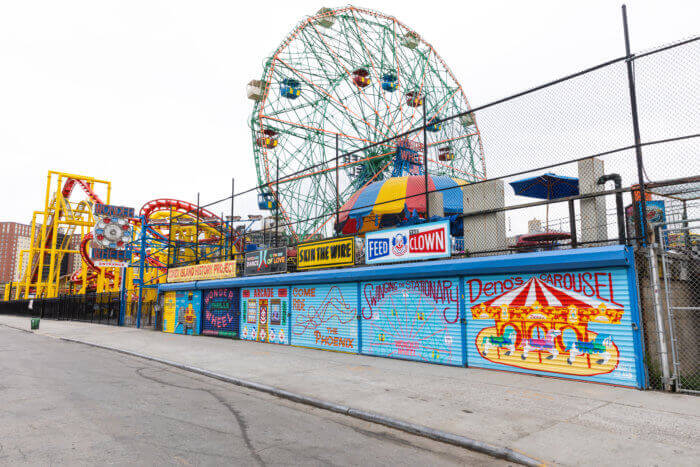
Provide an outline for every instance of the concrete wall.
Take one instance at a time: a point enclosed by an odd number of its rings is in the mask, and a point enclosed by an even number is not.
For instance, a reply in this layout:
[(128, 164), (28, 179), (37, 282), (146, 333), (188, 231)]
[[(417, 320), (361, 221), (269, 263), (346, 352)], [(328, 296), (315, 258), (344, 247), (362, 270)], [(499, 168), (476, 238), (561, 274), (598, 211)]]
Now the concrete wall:
[[(581, 230), (579, 237), (579, 241), (583, 242), (602, 241), (607, 239), (606, 196), (580, 200)], [(603, 160), (593, 158), (578, 162), (579, 192), (583, 194), (593, 193), (601, 191), (605, 189), (602, 185), (597, 185), (597, 180), (605, 173)]]
[[(484, 214), (464, 217), (464, 236), (466, 251), (497, 250), (506, 248), (505, 212), (501, 211), (493, 214)], [(504, 183), (501, 179), (483, 183), (468, 185), (462, 188), (463, 197), (464, 215), (484, 210), (504, 208)]]

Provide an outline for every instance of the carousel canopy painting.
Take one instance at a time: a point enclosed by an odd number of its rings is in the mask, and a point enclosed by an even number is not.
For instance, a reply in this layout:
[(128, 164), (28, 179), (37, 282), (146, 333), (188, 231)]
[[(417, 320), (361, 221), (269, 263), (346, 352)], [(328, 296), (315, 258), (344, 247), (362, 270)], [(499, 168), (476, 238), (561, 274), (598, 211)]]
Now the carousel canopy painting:
[[(506, 369), (502, 366), (519, 368), (523, 371), (544, 372), (586, 379), (600, 375), (614, 374), (615, 379), (622, 379), (625, 385), (633, 385), (636, 378), (634, 366), (635, 352), (631, 331), (629, 300), (624, 272), (611, 270), (603, 272), (586, 272), (573, 275), (558, 274), (554, 277), (574, 277), (567, 282), (548, 280), (553, 275), (546, 275), (509, 278), (513, 287), (481, 301), (466, 304), (469, 310), (467, 328), (473, 344), (469, 350), (469, 365)], [(501, 283), (508, 282), (494, 277), (478, 278), (480, 284)]]

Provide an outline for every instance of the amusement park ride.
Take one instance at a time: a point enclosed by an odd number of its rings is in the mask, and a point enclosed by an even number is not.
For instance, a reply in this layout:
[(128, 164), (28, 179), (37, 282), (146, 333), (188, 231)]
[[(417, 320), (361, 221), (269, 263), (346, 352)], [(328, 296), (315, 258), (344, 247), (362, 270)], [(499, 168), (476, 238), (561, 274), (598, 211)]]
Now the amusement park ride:
[[(260, 209), (274, 209), (291, 237), (300, 241), (316, 235), (337, 232), (354, 233), (363, 225), (365, 230), (391, 225), (416, 216), (429, 217), (425, 205), (408, 207), (398, 202), (374, 217), (375, 223), (363, 222), (364, 215), (351, 210), (339, 220), (335, 216), (339, 205), (345, 204), (341, 211), (351, 209), (359, 196), (362, 207), (376, 202), (369, 194), (381, 192), (380, 198), (394, 199), (414, 194), (406, 191), (406, 185), (425, 187), (425, 163), (430, 177), (428, 184), (439, 189), (455, 188), (454, 196), (460, 195), (458, 186), (485, 178), (485, 166), (479, 129), (472, 113), (464, 114), (463, 118), (440, 122), (440, 117), (466, 112), (471, 109), (462, 88), (448, 67), (432, 46), (395, 18), (375, 11), (348, 6), (336, 9), (321, 8), (314, 16), (303, 19), (265, 62), (262, 77), (248, 83), (248, 97), (255, 102), (250, 121), (258, 182), (262, 188), (259, 198)], [(409, 183), (384, 185), (395, 177), (409, 177)]]
[[(89, 249), (99, 246), (101, 239), (93, 239), (92, 229), (100, 226), (93, 212), (94, 204), (110, 203), (111, 182), (86, 176), (50, 171), (48, 175), (44, 210), (33, 213), (30, 248), (20, 253), (25, 265), (19, 282), (7, 284), (4, 295), (5, 300), (37, 297), (52, 298), (61, 294), (95, 292), (121, 292), (132, 298), (154, 295), (157, 284), (165, 281), (168, 264), (204, 263), (232, 258), (240, 251), (241, 243), (240, 230), (234, 232), (232, 225), (213, 213), (189, 202), (171, 199), (155, 199), (144, 204), (137, 217), (126, 219), (132, 239), (126, 245), (134, 254), (127, 268), (98, 267), (91, 257)], [(80, 254), (82, 267), (71, 274), (61, 274), (64, 257), (71, 254)], [(80, 240), (78, 249), (70, 248), (70, 240), (77, 236)], [(76, 186), (80, 188), (83, 196), (76, 202)]]

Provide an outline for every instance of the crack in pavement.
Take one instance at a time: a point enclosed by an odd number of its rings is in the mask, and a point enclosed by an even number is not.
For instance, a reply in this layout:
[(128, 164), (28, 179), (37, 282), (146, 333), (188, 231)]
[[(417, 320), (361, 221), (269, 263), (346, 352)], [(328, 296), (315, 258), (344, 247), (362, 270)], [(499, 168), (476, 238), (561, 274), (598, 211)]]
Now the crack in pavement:
[[(143, 378), (166, 386), (189, 390), (206, 392), (220, 403), (226, 407), (236, 420), (244, 442), (251, 455), (259, 465), (264, 466), (266, 465), (254, 447), (248, 433), (248, 425), (243, 415), (221, 396), (217, 394), (212, 390), (200, 387), (192, 387), (179, 385), (171, 382), (165, 381), (153, 376), (143, 374), (143, 370), (148, 369), (148, 366), (136, 369), (136, 374)], [(169, 371), (166, 369), (158, 369), (162, 371)]]

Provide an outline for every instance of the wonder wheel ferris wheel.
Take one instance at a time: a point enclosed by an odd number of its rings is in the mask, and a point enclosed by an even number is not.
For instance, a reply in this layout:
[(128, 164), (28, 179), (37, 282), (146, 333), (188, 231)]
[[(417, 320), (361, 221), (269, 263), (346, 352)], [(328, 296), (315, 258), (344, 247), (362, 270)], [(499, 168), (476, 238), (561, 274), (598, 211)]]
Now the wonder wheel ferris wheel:
[[(316, 15), (303, 19), (266, 61), (261, 79), (252, 81), (248, 84), (248, 97), (255, 101), (250, 121), (258, 181), (264, 188), (258, 197), (260, 208), (279, 209), (280, 221), (297, 240), (331, 230), (336, 209), (336, 186), (341, 205), (354, 193), (368, 184), (393, 176), (408, 175), (393, 156), (403, 150), (423, 155), (423, 131), (417, 131), (406, 137), (364, 150), (370, 144), (380, 142), (423, 125), (424, 112), (428, 123), (427, 134), (428, 174), (445, 175), (468, 181), (484, 180), (486, 174), (480, 134), (473, 113), (443, 123), (431, 124), (441, 118), (470, 110), (468, 101), (459, 83), (432, 46), (395, 18), (373, 11), (349, 6), (337, 9), (321, 9)], [(333, 158), (357, 150), (355, 154), (341, 158), (338, 176)], [(418, 170), (424, 169), (419, 161)]]

